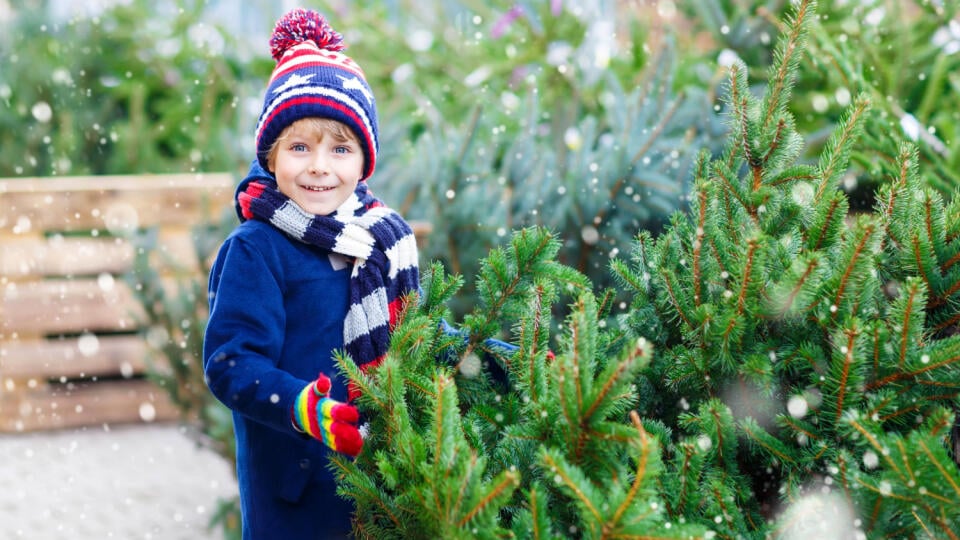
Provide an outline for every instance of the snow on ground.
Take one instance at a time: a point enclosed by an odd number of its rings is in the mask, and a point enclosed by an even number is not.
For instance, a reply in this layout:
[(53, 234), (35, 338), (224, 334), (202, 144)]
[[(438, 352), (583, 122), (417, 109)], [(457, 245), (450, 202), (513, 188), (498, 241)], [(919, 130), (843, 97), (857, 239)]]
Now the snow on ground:
[(210, 450), (202, 449), (176, 424), (130, 426), (8, 435), (0, 435), (0, 538), (37, 540), (56, 539), (129, 539), (198, 540), (223, 538), (220, 530), (210, 531), (207, 526), (220, 498), (229, 498), (236, 493), (236, 483), (229, 464)]

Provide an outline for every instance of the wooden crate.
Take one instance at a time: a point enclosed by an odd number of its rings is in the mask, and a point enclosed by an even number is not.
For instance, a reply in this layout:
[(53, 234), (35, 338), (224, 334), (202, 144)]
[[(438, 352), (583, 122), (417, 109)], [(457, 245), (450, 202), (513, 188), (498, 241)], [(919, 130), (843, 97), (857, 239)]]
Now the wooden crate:
[(155, 261), (162, 274), (165, 261), (175, 261), (175, 267), (200, 272), (194, 253), (191, 227), (205, 220), (216, 219), (231, 205), (235, 180), (228, 174), (188, 174), (0, 179), (0, 432), (14, 432), (118, 423), (163, 421), (177, 417), (167, 393), (144, 378), (148, 348), (139, 333), (145, 321), (144, 311), (122, 277), (133, 265), (135, 254), (130, 233), (142, 228), (159, 228), (158, 250), (164, 255)]

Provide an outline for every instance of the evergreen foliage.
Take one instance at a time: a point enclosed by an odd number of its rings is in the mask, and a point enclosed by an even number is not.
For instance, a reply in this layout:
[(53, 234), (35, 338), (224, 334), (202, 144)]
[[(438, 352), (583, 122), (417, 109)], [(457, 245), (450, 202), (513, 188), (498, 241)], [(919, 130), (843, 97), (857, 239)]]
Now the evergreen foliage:
[[(439, 329), (448, 312), (444, 305), (461, 284), (460, 278), (446, 276), (438, 263), (427, 272), (420, 306), (405, 313), (394, 334), (392, 351), (385, 363), (368, 378), (346, 357), (339, 364), (363, 388), (360, 403), (370, 414), (370, 435), (358, 460), (335, 459), (335, 465), (344, 475), (339, 492), (356, 500), (358, 538), (593, 538), (616, 537), (680, 538), (697, 536), (701, 531), (668, 518), (656, 482), (661, 467), (658, 443), (633, 411), (630, 424), (623, 421), (638, 399), (633, 382), (653, 353), (644, 338), (626, 342), (603, 330), (604, 306), (593, 296), (581, 274), (554, 261), (560, 243), (543, 229), (523, 229), (513, 237), (509, 246), (493, 250), (483, 262), (478, 287), (483, 302), (464, 319), (465, 339), (453, 341)], [(574, 296), (560, 348), (555, 355), (548, 348), (551, 305), (563, 290)], [(503, 320), (517, 321), (513, 332), (519, 350), (509, 354), (483, 345)], [(451, 359), (450, 365), (436, 366), (437, 357)]]
[(528, 94), (518, 133), (497, 135), (497, 129), (480, 109), (464, 130), (443, 124), (422, 134), (409, 151), (409, 158), (394, 160), (381, 169), (382, 178), (389, 179), (377, 192), (408, 202), (401, 210), (408, 217), (437, 223), (423, 257), (444, 262), (454, 274), (475, 275), (481, 255), (502, 242), (510, 230), (533, 226), (547, 227), (563, 239), (558, 260), (587, 274), (596, 284), (609, 284), (608, 259), (630, 248), (633, 230), (661, 228), (673, 211), (684, 206), (696, 150), (716, 146), (726, 128), (711, 114), (703, 114), (712, 107), (704, 92), (693, 89), (683, 96), (670, 91), (671, 55), (667, 50), (640, 84), (627, 94), (614, 79), (607, 80), (611, 107), (599, 116), (588, 115), (568, 125), (562, 135), (550, 134), (545, 124), (552, 122), (535, 92)]
[[(953, 207), (919, 179), (916, 149), (904, 145), (897, 159), (899, 174), (883, 187), (876, 212), (850, 216), (848, 199), (839, 189), (869, 106), (866, 98), (855, 99), (812, 165), (801, 162), (802, 144), (788, 105), (815, 3), (799, 1), (776, 50), (766, 91), (760, 99), (751, 94), (743, 62), (732, 65), (727, 103), (732, 133), (727, 150), (717, 158), (701, 157), (690, 213), (676, 215), (667, 232), (657, 238), (641, 232), (631, 263), (616, 261), (613, 266), (623, 285), (634, 292), (632, 312), (624, 321), (639, 335), (651, 336), (660, 352), (641, 384), (649, 389), (638, 410), (675, 429), (665, 449), (671, 499), (668, 513), (711, 527), (721, 538), (764, 533), (770, 520), (778, 534), (786, 535), (794, 518), (780, 508), (831, 491), (859, 517), (857, 529), (869, 537), (948, 537), (953, 527), (950, 495), (940, 497), (944, 486), (955, 486), (960, 476), (944, 447), (960, 382), (958, 339), (954, 334), (958, 280), (952, 259), (957, 247), (949, 217)], [(939, 494), (918, 492), (918, 477), (933, 478)]]
[[(695, 165), (695, 185), (688, 212), (676, 212), (662, 234), (638, 233), (631, 260), (614, 259), (611, 269), (632, 303), (616, 327), (608, 323), (614, 290), (595, 294), (582, 275), (554, 260), (561, 246), (542, 229), (522, 229), (505, 248), (493, 250), (478, 274), (478, 303), (463, 323), (466, 333), (462, 343), (439, 330), (462, 280), (445, 275), (437, 264), (428, 272), (420, 305), (404, 314), (385, 365), (367, 377), (344, 358), (340, 367), (365, 390), (360, 404), (371, 416), (369, 449), (357, 461), (337, 460), (335, 466), (343, 475), (342, 493), (357, 500), (359, 537), (806, 538), (828, 533), (870, 538), (953, 537), (960, 475), (946, 447), (960, 380), (956, 310), (960, 280), (956, 268), (956, 207), (919, 179), (917, 149), (905, 143), (897, 155), (899, 174), (887, 180), (873, 212), (852, 215), (841, 184), (861, 136), (870, 100), (856, 97), (812, 163), (789, 107), (816, 3), (804, 0), (794, 6), (778, 44), (764, 94), (755, 96), (742, 61), (731, 66), (726, 103), (730, 132), (726, 149), (715, 157), (704, 151)], [(570, 294), (569, 314), (559, 333), (550, 339), (549, 306)], [(516, 352), (485, 348), (485, 339), (509, 324)]]
[(250, 161), (238, 158), (237, 132), (250, 133), (252, 128), (238, 128), (236, 110), (243, 83), (240, 68), (227, 32), (198, 22), (205, 5), (201, 2), (180, 1), (163, 3), (135, 0), (107, 7), (97, 16), (53, 17), (52, 1), (33, 0), (17, 3), (8, 20), (0, 20), (0, 46), (5, 52), (0, 57), (0, 177), (233, 170)]
[[(960, 46), (960, 28), (956, 21), (960, 5), (956, 0), (941, 3), (888, 1), (872, 6), (851, 4), (842, 6), (832, 5), (812, 30), (805, 90), (819, 87), (833, 90), (835, 101), (856, 91), (869, 97), (874, 106), (865, 123), (860, 151), (853, 156), (856, 165), (866, 173), (859, 178), (871, 192), (880, 187), (873, 179), (897, 176), (899, 146), (889, 133), (900, 133), (915, 146), (920, 165), (916, 170), (923, 181), (947, 197), (960, 186), (960, 148), (957, 128), (960, 80), (955, 74), (960, 66), (960, 60), (955, 53)], [(812, 92), (810, 102), (795, 114), (814, 113), (813, 101), (823, 99), (823, 94)]]
[[(953, 142), (958, 140), (960, 68), (960, 27), (956, 22), (960, 4), (954, 0), (931, 2), (919, 0), (879, 0), (868, 2), (824, 2), (810, 25), (810, 39), (800, 66), (796, 98), (790, 106), (812, 149), (818, 151), (835, 123), (857, 93), (871, 100), (871, 112), (864, 121), (864, 133), (853, 157), (856, 168), (845, 179), (845, 188), (854, 195), (850, 201), (857, 207), (869, 208), (880, 179), (896, 174), (898, 145), (889, 133), (901, 133), (914, 144), (923, 167), (918, 169), (921, 179), (948, 197), (960, 184), (960, 146)], [(713, 51), (702, 51), (711, 60), (722, 49), (736, 53), (751, 69), (752, 79), (763, 80), (762, 68), (772, 61), (768, 42), (785, 28), (777, 19), (792, 4), (785, 0), (745, 3), (716, 0), (696, 0), (679, 3), (695, 28), (710, 35), (715, 44)]]

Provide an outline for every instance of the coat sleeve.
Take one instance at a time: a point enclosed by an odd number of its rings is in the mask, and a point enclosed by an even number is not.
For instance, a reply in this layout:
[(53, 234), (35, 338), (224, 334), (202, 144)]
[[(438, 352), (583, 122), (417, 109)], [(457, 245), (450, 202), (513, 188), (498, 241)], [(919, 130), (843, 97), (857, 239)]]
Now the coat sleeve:
[(223, 403), (235, 412), (281, 431), (296, 433), (291, 422), (291, 411), (296, 396), (308, 383), (279, 368), (278, 364), (284, 345), (285, 314), (281, 278), (269, 263), (270, 254), (261, 253), (253, 242), (233, 236), (224, 243), (211, 270), (209, 288), (210, 313), (204, 338), (204, 369), (206, 381), (212, 393)]

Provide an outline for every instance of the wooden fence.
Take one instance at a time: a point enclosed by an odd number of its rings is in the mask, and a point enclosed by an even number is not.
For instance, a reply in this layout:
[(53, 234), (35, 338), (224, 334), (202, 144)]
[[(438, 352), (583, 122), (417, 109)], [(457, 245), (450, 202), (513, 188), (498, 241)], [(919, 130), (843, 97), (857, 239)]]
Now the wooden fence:
[(136, 248), (129, 234), (142, 228), (158, 227), (157, 268), (162, 274), (165, 261), (175, 261), (178, 268), (199, 268), (194, 253), (191, 227), (205, 220), (218, 219), (231, 202), (236, 179), (226, 174), (188, 174), (0, 179), (0, 433), (121, 423), (163, 421), (177, 417), (167, 393), (145, 378), (148, 349), (141, 332), (146, 321), (144, 310), (122, 276), (132, 268)]

